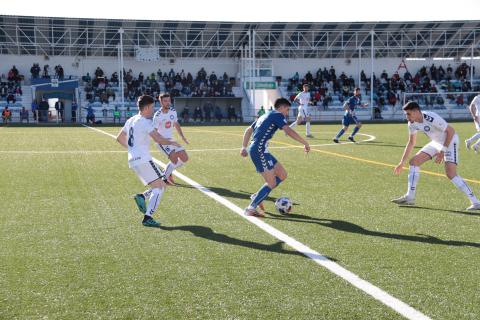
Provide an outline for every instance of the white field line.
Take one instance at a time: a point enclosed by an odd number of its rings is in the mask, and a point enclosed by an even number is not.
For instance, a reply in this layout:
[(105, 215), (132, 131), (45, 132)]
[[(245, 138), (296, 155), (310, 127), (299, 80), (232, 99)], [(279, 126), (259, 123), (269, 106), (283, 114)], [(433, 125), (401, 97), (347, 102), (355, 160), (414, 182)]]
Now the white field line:
[[(293, 238), (275, 228), (258, 218), (244, 215), (244, 210), (233, 203), (175, 170), (174, 175), (185, 182), (229, 209), (244, 219), (258, 227), (277, 239), (283, 242), (300, 253), (313, 260), (313, 261), (346, 281), (392, 309), (408, 319), (415, 320), (425, 320), (430, 318), (424, 314), (372, 284), (353, 273), (314, 250)], [(102, 130), (95, 128), (84, 126), (113, 138), (115, 138), (115, 136)], [(165, 168), (164, 163), (154, 158), (154, 162)]]
[[(125, 150), (60, 150), (56, 151), (52, 150), (43, 150), (45, 151), (37, 150), (0, 150), (0, 154), (91, 154), (114, 153), (125, 153)], [(239, 151), (241, 148), (207, 148), (203, 149), (186, 149), (186, 151), (191, 152), (203, 152), (226, 151)], [(303, 146), (269, 146), (269, 149), (284, 149), (303, 148)], [(356, 135), (361, 135), (369, 138), (364, 140), (360, 140), (357, 142), (367, 142), (372, 141), (376, 139), (376, 137), (368, 134), (359, 133)], [(328, 144), (311, 144), (310, 147), (314, 147), (329, 146), (338, 145), (340, 144), (330, 143)], [(342, 144), (352, 144), (352, 142), (343, 142)]]

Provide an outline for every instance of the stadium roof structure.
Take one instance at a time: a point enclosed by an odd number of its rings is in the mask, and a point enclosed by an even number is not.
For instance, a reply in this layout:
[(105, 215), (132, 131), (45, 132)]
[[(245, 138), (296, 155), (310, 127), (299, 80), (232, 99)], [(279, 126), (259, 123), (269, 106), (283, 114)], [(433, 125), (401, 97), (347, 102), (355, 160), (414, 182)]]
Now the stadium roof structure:
[(372, 33), (375, 57), (425, 58), (446, 57), (480, 56), (480, 20), (460, 21), (394, 22), (282, 23), (199, 22), (102, 19), (58, 18), (15, 16), (0, 16), (0, 54), (44, 55), (51, 56), (57, 55), (86, 57), (93, 56), (117, 56), (117, 50), (120, 38), (119, 30), (123, 29), (123, 47), (125, 56), (134, 56), (136, 48), (156, 48), (162, 58), (240, 58), (241, 50), (248, 44), (251, 37), (255, 39), (255, 50), (257, 58), (345, 58), (370, 57)]

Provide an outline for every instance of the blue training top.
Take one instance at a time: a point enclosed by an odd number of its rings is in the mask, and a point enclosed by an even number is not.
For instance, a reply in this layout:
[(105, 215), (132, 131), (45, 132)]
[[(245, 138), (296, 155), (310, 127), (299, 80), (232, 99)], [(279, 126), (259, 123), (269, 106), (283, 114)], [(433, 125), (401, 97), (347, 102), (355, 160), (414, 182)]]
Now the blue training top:
[[(352, 96), (347, 100), (347, 102), (349, 107), (351, 111), (354, 111), (356, 107), (361, 105), (361, 101), (360, 97)], [(348, 114), (348, 110), (347, 111), (346, 109), (345, 114)]]
[(277, 111), (273, 110), (263, 115), (251, 124), (251, 128), (253, 129), (253, 133), (251, 145), (257, 147), (257, 149), (265, 149), (268, 142), (273, 136), (275, 132), (279, 129), (283, 128), (284, 125), (287, 125), (287, 121), (284, 115)]

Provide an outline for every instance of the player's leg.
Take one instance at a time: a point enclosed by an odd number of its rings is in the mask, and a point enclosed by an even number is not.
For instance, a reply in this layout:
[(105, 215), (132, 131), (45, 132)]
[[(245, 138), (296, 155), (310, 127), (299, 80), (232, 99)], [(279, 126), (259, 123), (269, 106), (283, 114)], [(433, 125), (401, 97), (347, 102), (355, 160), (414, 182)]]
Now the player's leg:
[(433, 156), (437, 152), (435, 148), (429, 144), (428, 144), (423, 148), (410, 160), (409, 165), (409, 170), (407, 188), (407, 193), (400, 197), (392, 200), (392, 202), (399, 204), (409, 205), (413, 205), (415, 202), (416, 191), (416, 187), (418, 183), (420, 175), (420, 166), (427, 161), (431, 160)]
[(309, 137), (314, 137), (311, 134), (311, 117), (310, 115), (311, 114), (307, 115), (305, 119), (306, 119), (306, 136)]
[(455, 186), (469, 198), (471, 205), (466, 210), (480, 210), (480, 202), (474, 194), (472, 190), (466, 182), (457, 174), (458, 154), (458, 136), (455, 136), (444, 155), (445, 161), (445, 172), (447, 176)]
[(295, 121), (291, 123), (290, 128), (294, 129), (297, 125), (301, 125), (301, 124), (303, 120), (302, 112), (299, 108), (299, 112)]
[(349, 122), (347, 117), (345, 115), (342, 120), (342, 128), (333, 139), (333, 142), (338, 143), (340, 138), (348, 129), (350, 123)]
[(170, 160), (165, 169), (165, 178), (170, 180), (172, 183), (171, 175), (173, 171), (174, 170), (180, 167), (188, 161), (188, 155), (184, 149), (182, 148), (177, 148), (173, 146), (169, 146), (172, 151), (168, 156)]
[[(474, 149), (477, 153), (478, 149), (478, 145), (480, 144), (480, 126), (476, 121), (475, 123), (474, 121), (477, 132), (469, 138), (465, 140), (466, 148), (469, 149), (470, 149), (472, 143), (476, 143), (474, 145)], [(475, 147), (476, 145), (476, 149)]]
[(286, 172), (284, 168), (277, 161), (272, 155), (268, 153), (258, 154), (260, 162), (256, 161), (257, 155), (253, 154), (253, 157), (251, 152), (252, 159), (257, 168), (257, 170), (262, 176), (265, 182), (265, 183), (256, 193), (251, 196), (251, 202), (245, 211), (245, 215), (262, 216), (256, 210), (259, 205), (263, 211), (263, 207), (262, 203), (273, 189), (286, 178)]
[(362, 125), (362, 123), (355, 117), (353, 117), (353, 119), (356, 124), (356, 125), (351, 134), (348, 138), (351, 142), (357, 142), (354, 139), (354, 137), (356, 134), (360, 129)]
[(161, 177), (149, 183), (151, 189), (151, 193), (149, 199), (147, 209), (142, 222), (144, 226), (154, 227), (158, 227), (160, 224), (153, 219), (152, 215), (154, 214), (158, 207), (166, 187)]

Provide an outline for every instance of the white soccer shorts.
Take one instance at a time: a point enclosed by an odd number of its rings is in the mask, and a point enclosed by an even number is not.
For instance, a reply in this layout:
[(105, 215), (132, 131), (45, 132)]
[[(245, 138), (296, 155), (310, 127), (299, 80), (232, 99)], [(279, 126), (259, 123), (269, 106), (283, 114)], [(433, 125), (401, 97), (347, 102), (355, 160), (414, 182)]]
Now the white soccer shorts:
[(131, 168), (137, 175), (144, 185), (147, 185), (156, 180), (165, 178), (162, 170), (158, 168), (152, 160), (148, 161), (150, 162), (143, 163)]
[(298, 115), (304, 118), (311, 117), (310, 109), (308, 105), (302, 105), (304, 106), (299, 106), (298, 111)]
[[(458, 150), (459, 140), (458, 135), (455, 134), (447, 149), (447, 150), (444, 154), (445, 163), (446, 162), (451, 162), (457, 164), (458, 164)], [(431, 156), (432, 158), (442, 149), (443, 145), (442, 145), (437, 142), (432, 141), (425, 146), (418, 152), (422, 152), (427, 154)]]
[(171, 153), (175, 152), (178, 152), (186, 150), (181, 146), (168, 145), (164, 145), (156, 144), (158, 149), (161, 151), (163, 151), (168, 157)]

